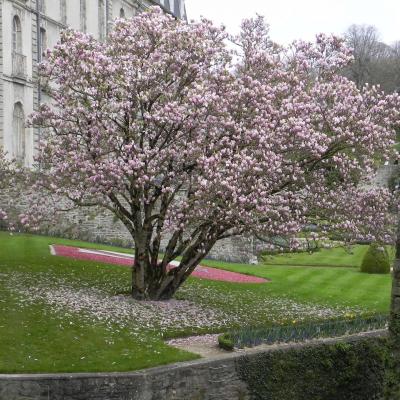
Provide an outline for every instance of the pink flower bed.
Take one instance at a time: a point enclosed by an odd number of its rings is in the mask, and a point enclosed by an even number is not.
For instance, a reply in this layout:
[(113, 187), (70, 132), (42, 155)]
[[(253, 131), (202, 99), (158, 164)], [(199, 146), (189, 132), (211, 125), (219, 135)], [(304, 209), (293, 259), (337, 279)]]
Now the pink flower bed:
[[(53, 255), (66, 257), (81, 260), (87, 260), (123, 266), (132, 266), (134, 259), (132, 255), (98, 250), (86, 249), (76, 247), (57, 245), (51, 246), (51, 251)], [(243, 274), (210, 267), (198, 266), (191, 275), (200, 278), (220, 281), (246, 283), (264, 283), (269, 281), (263, 278)], [(171, 265), (171, 269), (175, 266)]]

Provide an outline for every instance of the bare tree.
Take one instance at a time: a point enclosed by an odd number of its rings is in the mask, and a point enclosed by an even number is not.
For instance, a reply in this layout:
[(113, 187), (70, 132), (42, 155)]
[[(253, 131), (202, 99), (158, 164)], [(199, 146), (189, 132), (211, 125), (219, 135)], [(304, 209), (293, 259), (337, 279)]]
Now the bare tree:
[(400, 93), (400, 40), (396, 42), (395, 42), (392, 47), (392, 53), (393, 61), (392, 59), (393, 72), (394, 90)]
[(378, 30), (374, 26), (358, 25), (351, 25), (345, 33), (345, 38), (348, 46), (352, 48), (354, 52), (354, 62), (344, 71), (344, 75), (354, 81), (360, 90), (366, 83), (378, 85), (386, 92), (400, 91), (400, 41), (391, 46), (380, 41)]
[(372, 74), (372, 67), (377, 58), (382, 54), (383, 48), (379, 41), (379, 34), (377, 30), (374, 26), (358, 25), (351, 25), (345, 33), (345, 38), (348, 45), (353, 49), (355, 61), (348, 67), (345, 73), (348, 77), (354, 81), (359, 89), (360, 89), (367, 83), (371, 82)]

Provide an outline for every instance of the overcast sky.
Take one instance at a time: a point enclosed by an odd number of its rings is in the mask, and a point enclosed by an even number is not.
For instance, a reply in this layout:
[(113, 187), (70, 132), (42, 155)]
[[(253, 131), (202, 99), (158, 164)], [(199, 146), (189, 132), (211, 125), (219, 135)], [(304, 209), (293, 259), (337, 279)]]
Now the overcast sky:
[(188, 19), (197, 19), (202, 15), (219, 24), (224, 24), (230, 33), (237, 31), (241, 20), (246, 17), (253, 16), (257, 13), (264, 16), (269, 24), (271, 39), (284, 45), (295, 39), (312, 40), (317, 32), (341, 34), (352, 24), (364, 24), (376, 26), (380, 33), (381, 40), (389, 45), (400, 38), (400, 0), (186, 0)]

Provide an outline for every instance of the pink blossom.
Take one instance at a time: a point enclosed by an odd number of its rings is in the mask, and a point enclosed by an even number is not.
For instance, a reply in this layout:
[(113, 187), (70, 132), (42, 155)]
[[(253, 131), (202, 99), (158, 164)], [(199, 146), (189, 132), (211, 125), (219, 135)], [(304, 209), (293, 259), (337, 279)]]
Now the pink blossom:
[[(38, 184), (54, 196), (64, 196), (77, 206), (100, 206), (114, 213), (131, 233), (135, 243), (137, 271), (154, 270), (160, 277), (160, 282), (174, 282), (179, 287), (218, 240), (230, 236), (257, 232), (268, 238), (279, 237), (295, 239), (306, 223), (321, 217), (332, 230), (341, 230), (346, 239), (388, 239), (390, 228), (387, 206), (391, 200), (388, 191), (363, 189), (361, 184), (366, 174), (371, 174), (377, 167), (376, 160), (391, 158), (395, 126), (399, 124), (399, 95), (386, 95), (375, 87), (367, 87), (361, 91), (339, 71), (353, 59), (343, 40), (333, 36), (319, 35), (314, 43), (295, 42), (286, 49), (271, 43), (262, 18), (244, 21), (239, 37), (229, 38), (225, 31), (206, 20), (196, 23), (177, 21), (153, 7), (149, 12), (117, 22), (108, 40), (102, 43), (83, 33), (67, 30), (41, 66), (42, 79), (50, 84), (48, 90), (53, 100), (32, 117), (33, 122), (47, 132), (37, 159), (43, 167)], [(180, 270), (173, 278), (165, 266), (180, 254), (182, 258)], [(162, 239), (168, 239), (163, 262), (157, 261)], [(229, 50), (225, 42), (231, 38), (238, 50)]]

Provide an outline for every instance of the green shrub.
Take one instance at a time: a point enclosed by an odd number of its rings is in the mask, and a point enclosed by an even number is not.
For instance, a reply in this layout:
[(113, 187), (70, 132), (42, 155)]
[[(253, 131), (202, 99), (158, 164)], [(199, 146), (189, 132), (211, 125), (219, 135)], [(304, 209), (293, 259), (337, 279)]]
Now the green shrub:
[(220, 347), (225, 350), (232, 351), (234, 347), (234, 342), (232, 337), (231, 334), (227, 333), (223, 333), (225, 334), (221, 334), (218, 338), (219, 346)]
[(376, 243), (372, 243), (369, 247), (362, 261), (361, 266), (361, 272), (373, 274), (386, 274), (390, 272), (390, 260), (389, 255), (385, 247)]

